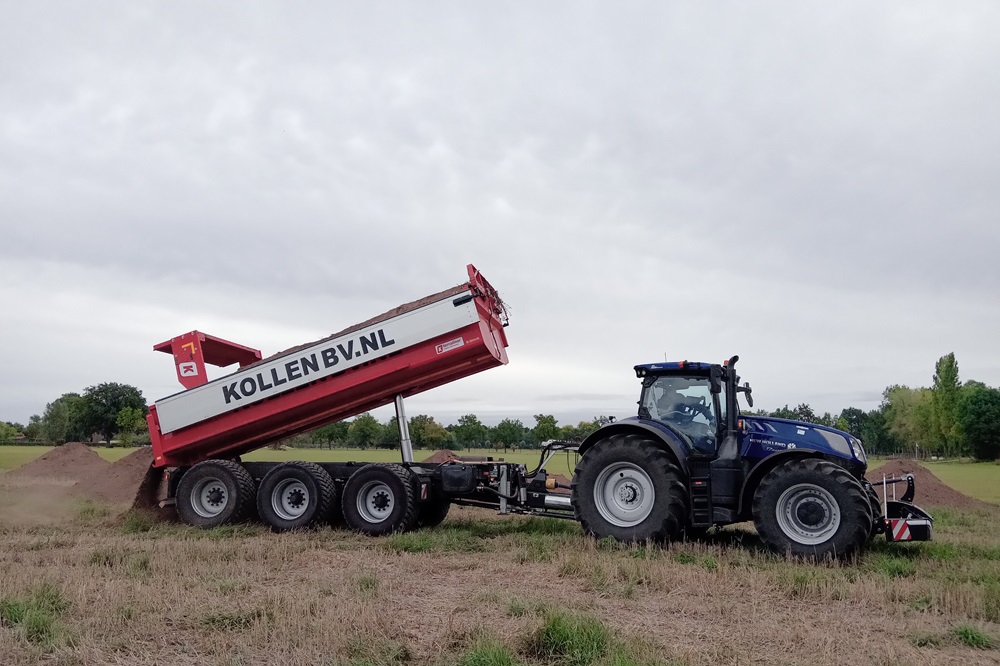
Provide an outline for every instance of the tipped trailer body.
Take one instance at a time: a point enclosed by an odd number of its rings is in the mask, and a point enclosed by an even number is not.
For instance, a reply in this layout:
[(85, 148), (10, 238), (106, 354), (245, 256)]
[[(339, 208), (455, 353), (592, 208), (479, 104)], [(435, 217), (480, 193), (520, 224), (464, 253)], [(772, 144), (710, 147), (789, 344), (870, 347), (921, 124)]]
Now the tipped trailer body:
[[(154, 350), (172, 353), (179, 378), (187, 390), (156, 401), (147, 417), (156, 467), (181, 466), (212, 458), (234, 457), (296, 434), (388, 404), (400, 396), (409, 396), (506, 363), (505, 309), (499, 295), (471, 264), (468, 282), (408, 304), (326, 338), (261, 360), (260, 352), (195, 331), (154, 346)], [(205, 365), (235, 363), (242, 365), (236, 372), (209, 382), (205, 377)]]
[[(739, 385), (735, 356), (721, 364), (676, 362), (634, 366), (642, 385), (637, 415), (606, 424), (581, 442), (548, 441), (536, 468), (489, 458), (457, 458), (440, 463), (415, 463), (412, 454), (403, 398), (507, 363), (507, 310), (498, 293), (471, 264), (467, 282), (410, 303), (328, 337), (263, 359), (259, 351), (194, 331), (156, 345), (153, 349), (173, 355), (177, 377), (185, 390), (155, 402), (147, 416), (155, 461), (141, 493), (161, 507), (174, 506), (184, 523), (207, 527), (258, 517), (277, 532), (341, 519), (354, 530), (375, 536), (441, 523), (452, 504), (488, 507), (498, 511), (576, 519), (587, 534), (629, 542), (677, 540), (713, 527), (753, 520), (764, 543), (775, 552), (810, 557), (852, 557), (879, 533), (894, 541), (931, 539), (932, 516), (913, 504), (914, 478), (882, 479), (882, 499), (865, 476), (867, 461), (862, 442), (848, 433), (813, 424), (739, 414), (737, 395), (743, 393), (752, 408), (750, 384)], [(286, 462), (241, 462), (240, 455), (274, 442), (394, 402), (402, 457), (399, 464)], [(560, 451), (579, 455), (571, 487), (562, 486), (544, 470), (549, 459)], [(204, 366), (239, 363), (238, 371), (208, 382)], [(887, 499), (888, 486), (899, 482), (908, 485), (901, 499)]]

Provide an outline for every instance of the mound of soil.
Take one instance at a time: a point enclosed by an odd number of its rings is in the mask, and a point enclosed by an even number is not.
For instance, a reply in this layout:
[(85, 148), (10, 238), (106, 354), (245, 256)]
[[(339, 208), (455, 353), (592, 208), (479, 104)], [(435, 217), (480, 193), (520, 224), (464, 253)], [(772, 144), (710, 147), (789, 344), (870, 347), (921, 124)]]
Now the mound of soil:
[(441, 464), (453, 460), (460, 460), (470, 462), (485, 462), (487, 457), (481, 456), (465, 456), (447, 449), (440, 449), (427, 458), (418, 462), (430, 464)]
[[(882, 489), (881, 480), (884, 474), (890, 478), (899, 478), (911, 472), (915, 478), (915, 489), (914, 504), (923, 507), (947, 507), (961, 509), (983, 509), (998, 510), (998, 506), (968, 496), (945, 484), (928, 469), (916, 461), (908, 460), (890, 460), (884, 465), (869, 471), (866, 476), (882, 499)], [(896, 484), (896, 498), (901, 497), (906, 488), (906, 484)], [(893, 498), (893, 491), (890, 485), (887, 491), (889, 500)]]
[(90, 448), (80, 442), (71, 442), (55, 448), (38, 458), (7, 473), (5, 478), (29, 478), (70, 480), (76, 482), (102, 477), (111, 465)]
[(447, 449), (442, 449), (437, 451), (433, 454), (420, 462), (425, 463), (440, 464), (459, 457), (455, 452)]
[(74, 489), (78, 495), (99, 501), (115, 504), (132, 503), (140, 487), (153, 460), (152, 447), (143, 447), (110, 465), (103, 473), (80, 481)]

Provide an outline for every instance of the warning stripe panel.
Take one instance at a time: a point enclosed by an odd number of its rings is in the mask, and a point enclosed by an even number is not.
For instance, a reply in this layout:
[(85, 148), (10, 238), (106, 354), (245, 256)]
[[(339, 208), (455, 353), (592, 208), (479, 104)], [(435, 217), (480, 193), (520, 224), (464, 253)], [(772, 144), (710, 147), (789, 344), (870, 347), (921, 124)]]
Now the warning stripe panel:
[(894, 541), (908, 541), (912, 539), (908, 523), (905, 519), (891, 519), (891, 525), (892, 533)]

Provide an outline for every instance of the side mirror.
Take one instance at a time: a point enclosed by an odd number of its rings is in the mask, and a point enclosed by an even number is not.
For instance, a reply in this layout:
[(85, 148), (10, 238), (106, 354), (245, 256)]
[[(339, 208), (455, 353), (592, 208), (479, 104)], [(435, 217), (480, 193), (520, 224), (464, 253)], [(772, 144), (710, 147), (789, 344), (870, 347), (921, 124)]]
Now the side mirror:
[(737, 386), (736, 390), (739, 393), (745, 393), (748, 406), (752, 408), (753, 406), (752, 389), (747, 381), (742, 387)]

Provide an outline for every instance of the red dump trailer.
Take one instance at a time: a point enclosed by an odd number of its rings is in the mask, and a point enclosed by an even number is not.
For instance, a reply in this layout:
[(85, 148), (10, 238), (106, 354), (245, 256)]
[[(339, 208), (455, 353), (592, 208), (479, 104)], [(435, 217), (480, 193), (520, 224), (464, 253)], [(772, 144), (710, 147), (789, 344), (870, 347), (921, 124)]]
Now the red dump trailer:
[[(340, 515), (354, 528), (373, 535), (441, 522), (452, 502), (572, 517), (568, 495), (547, 493), (557, 485), (540, 468), (530, 472), (522, 465), (491, 460), (455, 461), (431, 465), (414, 464), (403, 401), (406, 397), (506, 363), (507, 310), (498, 293), (474, 266), (469, 265), (467, 282), (401, 306), (325, 338), (263, 358), (260, 351), (194, 330), (154, 346), (154, 350), (171, 354), (183, 391), (156, 401), (147, 417), (154, 456), (154, 469), (165, 471), (155, 480), (160, 506), (174, 505), (183, 521), (205, 527), (248, 518), (254, 513), (276, 530), (304, 527)], [(279, 440), (395, 402), (403, 460), (397, 465), (354, 463), (276, 463), (240, 461), (241, 455)], [(206, 378), (205, 365), (225, 366), (239, 363), (237, 371), (212, 381)]]

